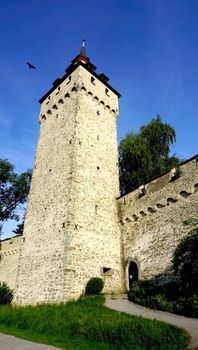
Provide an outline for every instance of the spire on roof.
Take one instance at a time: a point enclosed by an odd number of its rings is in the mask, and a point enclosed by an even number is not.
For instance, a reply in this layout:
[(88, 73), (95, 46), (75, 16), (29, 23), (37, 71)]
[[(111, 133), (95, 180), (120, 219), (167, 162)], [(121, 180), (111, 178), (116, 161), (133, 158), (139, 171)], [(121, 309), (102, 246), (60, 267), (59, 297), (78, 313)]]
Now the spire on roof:
[(85, 56), (86, 58), (85, 44), (86, 40), (84, 39), (83, 38), (82, 45), (79, 55), (81, 56)]
[(71, 65), (67, 68), (66, 69), (66, 73), (68, 73), (72, 69), (74, 65), (76, 65), (80, 62), (84, 64), (89, 71), (95, 71), (96, 67), (90, 62), (89, 57), (87, 57), (85, 49), (85, 39), (83, 39), (82, 44), (82, 46), (79, 54), (72, 60)]

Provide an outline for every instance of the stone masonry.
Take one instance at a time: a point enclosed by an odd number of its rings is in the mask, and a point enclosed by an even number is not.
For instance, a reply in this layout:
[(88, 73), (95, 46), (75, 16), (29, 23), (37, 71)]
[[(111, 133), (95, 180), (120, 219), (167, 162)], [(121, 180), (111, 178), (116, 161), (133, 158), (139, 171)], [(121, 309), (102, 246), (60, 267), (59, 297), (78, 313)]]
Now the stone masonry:
[(19, 259), (18, 272), (16, 280), (14, 303), (19, 304), (32, 304), (46, 302), (60, 302), (79, 297), (84, 291), (85, 285), (91, 276), (102, 276), (105, 282), (105, 292), (123, 292), (124, 281), (121, 260), (120, 234), (117, 213), (116, 198), (119, 194), (118, 171), (118, 161), (116, 137), (116, 119), (118, 112), (118, 97), (111, 89), (107, 89), (101, 81), (93, 76), (81, 63), (66, 79), (45, 98), (41, 105), (40, 122), (40, 132), (24, 230), (24, 239)]
[(174, 251), (180, 240), (188, 234), (190, 227), (183, 224), (184, 221), (193, 218), (198, 217), (198, 157), (195, 156), (180, 166), (180, 172), (179, 177), (175, 176), (175, 169), (174, 169), (153, 181), (122, 197), (118, 201), (119, 212), (125, 263), (126, 289), (129, 285), (128, 276), (128, 269), (130, 262), (136, 262), (138, 269), (139, 279), (151, 278), (157, 275), (167, 273), (171, 271), (171, 262)]
[(129, 266), (132, 261), (137, 265), (139, 278), (148, 278), (170, 270), (172, 254), (179, 241), (187, 234), (189, 228), (183, 225), (183, 220), (198, 216), (198, 165), (197, 156), (181, 165), (181, 173), (177, 177), (174, 169), (157, 179), (120, 198), (119, 183), (116, 121), (118, 114), (118, 92), (108, 84), (108, 78), (104, 75), (95, 73), (96, 68), (89, 60), (83, 47), (80, 53), (66, 70), (66, 74), (54, 82), (52, 87), (41, 99), (40, 130), (23, 235), (1, 241), (0, 281), (5, 281), (14, 291), (14, 304), (21, 305), (44, 303), (58, 303), (77, 298), (84, 293), (87, 281), (93, 276), (102, 277), (105, 283), (104, 293), (123, 293), (129, 286)]

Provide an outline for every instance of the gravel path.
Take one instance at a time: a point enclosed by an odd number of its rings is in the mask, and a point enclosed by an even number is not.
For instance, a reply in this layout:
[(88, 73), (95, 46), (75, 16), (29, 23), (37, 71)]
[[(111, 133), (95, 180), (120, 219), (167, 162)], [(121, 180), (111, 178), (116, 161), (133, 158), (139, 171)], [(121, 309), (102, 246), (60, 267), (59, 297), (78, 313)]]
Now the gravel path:
[(151, 319), (154, 319), (170, 323), (184, 329), (188, 331), (191, 336), (191, 341), (190, 345), (192, 349), (198, 347), (198, 319), (190, 318), (173, 314), (168, 312), (152, 310), (142, 306), (136, 304), (127, 300), (127, 295), (120, 295), (118, 296), (107, 296), (105, 305), (110, 308), (121, 312), (125, 312), (133, 315), (140, 316)]
[(57, 348), (56, 348), (52, 346), (36, 343), (35, 343), (8, 335), (0, 333), (0, 350), (61, 350)]

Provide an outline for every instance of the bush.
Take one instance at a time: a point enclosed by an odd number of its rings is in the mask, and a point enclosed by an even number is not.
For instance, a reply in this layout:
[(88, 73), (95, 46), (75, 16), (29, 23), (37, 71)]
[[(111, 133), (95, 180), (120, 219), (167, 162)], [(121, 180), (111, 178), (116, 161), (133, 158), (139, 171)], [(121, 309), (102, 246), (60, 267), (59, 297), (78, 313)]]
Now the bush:
[(198, 318), (198, 294), (196, 293), (188, 295), (186, 292), (180, 290), (179, 282), (175, 281), (168, 281), (156, 280), (153, 279), (149, 280), (134, 282), (128, 294), (129, 300), (139, 304), (150, 308), (155, 309), (172, 312), (182, 315), (190, 317)]
[(189, 232), (189, 235), (180, 242), (175, 251), (173, 259), (173, 265), (175, 273), (178, 274), (183, 289), (185, 289), (188, 291), (192, 291), (196, 293), (198, 292), (198, 253), (197, 255), (198, 247), (198, 227)]
[(9, 288), (5, 282), (1, 283), (0, 281), (0, 304), (10, 304), (13, 298), (13, 291)]
[(85, 293), (87, 295), (94, 295), (99, 294), (102, 290), (104, 286), (104, 283), (102, 279), (98, 277), (94, 277), (92, 278), (88, 281), (88, 282), (86, 286)]

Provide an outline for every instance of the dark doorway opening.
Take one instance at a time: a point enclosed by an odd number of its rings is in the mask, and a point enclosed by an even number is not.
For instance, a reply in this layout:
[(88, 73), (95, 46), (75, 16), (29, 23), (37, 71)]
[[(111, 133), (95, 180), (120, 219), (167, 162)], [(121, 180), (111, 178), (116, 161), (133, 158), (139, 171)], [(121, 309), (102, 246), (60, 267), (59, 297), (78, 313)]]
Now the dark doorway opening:
[(128, 270), (129, 285), (129, 289), (130, 289), (133, 283), (133, 282), (138, 281), (138, 268), (136, 263), (134, 262), (130, 262), (130, 264)]

